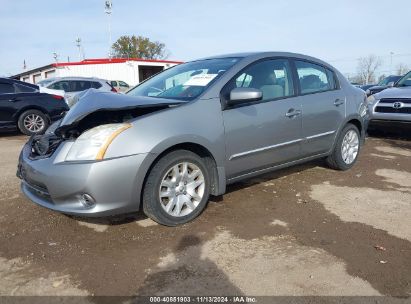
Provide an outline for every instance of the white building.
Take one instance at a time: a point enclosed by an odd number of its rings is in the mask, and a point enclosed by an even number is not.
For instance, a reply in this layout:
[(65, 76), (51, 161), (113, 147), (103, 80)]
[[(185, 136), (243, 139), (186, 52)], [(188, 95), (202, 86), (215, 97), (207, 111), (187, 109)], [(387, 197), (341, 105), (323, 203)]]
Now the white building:
[(121, 80), (133, 86), (156, 73), (183, 62), (178, 61), (160, 60), (137, 59), (88, 59), (78, 62), (54, 63), (34, 69), (28, 70), (13, 76), (12, 78), (31, 83), (36, 83), (41, 80), (54, 77), (71, 77), (75, 76), (84, 77), (95, 77), (107, 80)]

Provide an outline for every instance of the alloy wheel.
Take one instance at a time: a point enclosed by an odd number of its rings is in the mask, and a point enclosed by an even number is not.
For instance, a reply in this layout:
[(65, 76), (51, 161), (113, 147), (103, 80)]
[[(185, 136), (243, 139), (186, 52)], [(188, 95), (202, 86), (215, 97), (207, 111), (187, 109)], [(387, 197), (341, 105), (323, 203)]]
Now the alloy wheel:
[(359, 137), (357, 133), (353, 130), (349, 130), (345, 135), (342, 142), (341, 152), (343, 161), (348, 165), (352, 164), (355, 160), (358, 154), (359, 148)]
[(162, 207), (167, 214), (176, 217), (180, 217), (185, 216), (193, 212), (198, 206), (203, 199), (205, 188), (205, 178), (203, 173), (198, 166), (190, 162), (182, 162), (175, 165), (168, 170), (161, 182), (159, 192), (159, 197)]
[(39, 115), (35, 114), (30, 114), (25, 117), (24, 116), (23, 124), (24, 122), (24, 127), (29, 131), (35, 133), (41, 131), (45, 126), (45, 122), (43, 118)]

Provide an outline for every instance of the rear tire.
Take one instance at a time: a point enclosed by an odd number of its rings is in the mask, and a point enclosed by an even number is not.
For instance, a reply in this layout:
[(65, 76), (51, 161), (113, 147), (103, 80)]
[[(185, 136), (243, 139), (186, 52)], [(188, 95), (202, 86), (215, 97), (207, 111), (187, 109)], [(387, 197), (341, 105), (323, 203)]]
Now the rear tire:
[(18, 120), (18, 127), (20, 131), (24, 134), (29, 136), (37, 134), (43, 134), (47, 129), (49, 125), (48, 119), (46, 115), (42, 112), (37, 110), (32, 109), (26, 111), (21, 114)]
[(153, 167), (149, 173), (144, 186), (142, 198), (143, 210), (146, 215), (158, 223), (168, 226), (177, 226), (188, 222), (196, 218), (204, 209), (209, 199), (210, 187), (210, 177), (205, 160), (193, 152), (186, 150), (176, 150), (162, 157)]
[(343, 129), (339, 135), (334, 148), (332, 154), (327, 157), (326, 161), (329, 166), (334, 169), (344, 171), (350, 169), (356, 162), (360, 151), (361, 145), (360, 133), (358, 129), (355, 125), (348, 123)]

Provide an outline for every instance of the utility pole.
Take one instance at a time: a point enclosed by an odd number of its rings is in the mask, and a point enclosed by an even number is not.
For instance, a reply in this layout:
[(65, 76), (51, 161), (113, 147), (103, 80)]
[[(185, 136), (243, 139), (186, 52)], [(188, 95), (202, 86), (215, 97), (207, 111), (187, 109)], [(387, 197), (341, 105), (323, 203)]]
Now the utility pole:
[(85, 60), (84, 59), (84, 53), (81, 42), (81, 39), (78, 37), (75, 41), (76, 43), (77, 48), (78, 46), (79, 56), (79, 61)]
[(391, 51), (390, 54), (390, 75), (394, 74), (393, 73), (392, 68), (392, 57), (393, 59), (394, 52)]
[(105, 13), (107, 14), (108, 18), (108, 25), (109, 39), (109, 43), (108, 56), (110, 59), (112, 55), (111, 52), (112, 43), (111, 26), (111, 21), (112, 5), (112, 1), (110, 0), (106, 0), (105, 3)]

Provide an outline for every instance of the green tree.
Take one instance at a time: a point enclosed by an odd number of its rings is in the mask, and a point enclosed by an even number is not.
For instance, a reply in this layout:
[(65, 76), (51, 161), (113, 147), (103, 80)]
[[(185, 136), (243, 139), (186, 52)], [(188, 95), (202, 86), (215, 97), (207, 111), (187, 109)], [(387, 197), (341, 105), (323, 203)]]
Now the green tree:
[(125, 36), (120, 37), (112, 46), (113, 52), (114, 57), (121, 58), (131, 58), (154, 59), (164, 59), (166, 56), (165, 44), (157, 41), (150, 41), (150, 39), (145, 37), (132, 35), (133, 36)]

